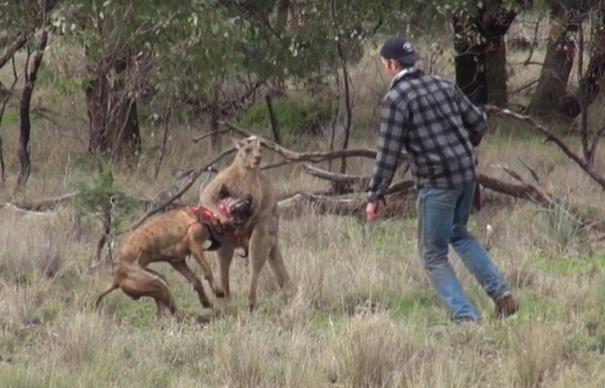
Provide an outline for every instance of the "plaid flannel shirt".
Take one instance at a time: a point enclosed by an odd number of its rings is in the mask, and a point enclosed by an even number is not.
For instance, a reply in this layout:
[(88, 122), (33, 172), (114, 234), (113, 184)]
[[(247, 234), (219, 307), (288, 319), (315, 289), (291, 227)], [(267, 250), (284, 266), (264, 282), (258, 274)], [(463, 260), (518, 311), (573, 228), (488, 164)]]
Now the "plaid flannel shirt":
[(368, 190), (369, 201), (373, 202), (382, 199), (391, 182), (402, 150), (405, 146), (410, 165), (410, 170), (418, 188), (429, 186), (434, 187), (447, 188), (476, 179), (476, 158), (473, 144), (477, 144), (487, 129), (487, 120), (485, 114), (471, 103), (461, 90), (454, 83), (439, 77), (425, 74), (421, 71), (414, 68), (408, 68), (401, 72), (393, 79), (390, 90), (382, 101), (378, 150), (374, 169)]

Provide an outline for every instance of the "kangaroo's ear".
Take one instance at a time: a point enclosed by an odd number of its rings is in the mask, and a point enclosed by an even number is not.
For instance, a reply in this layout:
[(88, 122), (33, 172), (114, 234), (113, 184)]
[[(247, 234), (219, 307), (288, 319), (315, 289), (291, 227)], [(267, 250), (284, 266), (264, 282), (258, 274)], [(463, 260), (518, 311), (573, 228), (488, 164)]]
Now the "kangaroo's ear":
[(230, 194), (225, 184), (222, 184), (221, 186), (218, 194), (219, 200), (221, 200), (230, 196)]
[(234, 146), (237, 150), (241, 149), (243, 147), (244, 143), (242, 140), (238, 140), (231, 138), (231, 140)]

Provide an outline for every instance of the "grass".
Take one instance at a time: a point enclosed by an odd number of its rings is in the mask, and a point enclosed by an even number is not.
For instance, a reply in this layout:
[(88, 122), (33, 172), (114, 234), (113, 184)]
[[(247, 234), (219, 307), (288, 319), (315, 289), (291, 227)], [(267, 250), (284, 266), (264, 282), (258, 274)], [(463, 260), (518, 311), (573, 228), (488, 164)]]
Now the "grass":
[[(222, 315), (202, 327), (191, 318), (179, 324), (170, 319), (156, 320), (154, 303), (149, 300), (133, 301), (118, 291), (105, 298), (100, 312), (93, 311), (94, 298), (109, 284), (110, 268), (88, 269), (100, 228), (91, 217), (78, 218), (69, 204), (46, 216), (24, 215), (0, 207), (0, 386), (7, 387), (468, 387), (605, 386), (603, 359), (605, 351), (605, 247), (579, 231), (566, 215), (556, 209), (548, 212), (523, 201), (500, 201), (487, 192), (488, 207), (472, 217), (471, 229), (482, 240), (487, 222), (495, 228), (493, 256), (522, 302), (520, 312), (502, 323), (493, 318), (493, 305), (453, 254), (454, 269), (483, 315), (482, 325), (453, 325), (428, 282), (416, 255), (414, 215), (367, 226), (352, 218), (305, 214), (297, 219), (282, 221), (280, 233), (284, 254), (295, 288), (288, 299), (282, 298), (268, 269), (262, 273), (257, 312), (246, 311), (248, 275), (244, 262), (236, 258), (232, 267), (233, 300), (230, 305), (216, 304)], [(481, 170), (504, 179), (500, 163), (524, 172), (519, 158), (534, 167), (551, 189), (566, 198), (571, 205), (596, 215), (605, 215), (602, 192), (550, 144), (525, 133), (526, 129), (506, 121), (492, 120), (491, 131), (480, 150)], [(60, 130), (40, 119), (32, 132), (33, 173), (26, 192), (18, 199), (40, 198), (73, 191), (80, 177), (94, 170), (86, 152), (86, 127), (65, 119)], [(115, 170), (116, 183), (131, 193), (150, 198), (169, 183), (176, 172), (202, 163), (212, 155), (206, 144), (190, 143), (204, 128), (172, 127), (165, 163), (157, 179), (152, 175), (160, 139), (158, 128), (142, 127), (145, 151), (134, 171)], [(353, 146), (374, 146), (374, 131), (361, 129), (373, 121), (371, 106), (383, 80), (370, 71), (374, 62), (367, 58), (353, 73), (357, 103)], [(189, 312), (206, 314), (188, 283), (166, 265), (155, 267), (166, 276), (178, 305)], [(272, 176), (280, 192), (321, 186), (295, 166), (277, 170)], [(2, 130), (11, 186), (17, 168), (15, 107), (11, 106)], [(352, 172), (369, 173), (372, 161), (353, 161), (349, 165)], [(302, 149), (322, 145), (320, 139), (291, 145)], [(530, 76), (518, 71), (512, 80), (520, 85)], [(197, 190), (189, 191), (183, 201), (197, 203)], [(11, 198), (8, 189), (0, 194), (2, 202)], [(597, 160), (598, 169), (605, 172), (605, 159)]]

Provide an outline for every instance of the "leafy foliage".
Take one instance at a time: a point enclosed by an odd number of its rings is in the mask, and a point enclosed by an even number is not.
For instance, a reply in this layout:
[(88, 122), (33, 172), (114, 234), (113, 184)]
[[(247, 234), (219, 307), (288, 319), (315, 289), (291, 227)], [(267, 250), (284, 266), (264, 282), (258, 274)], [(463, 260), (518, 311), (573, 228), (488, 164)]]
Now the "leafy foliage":
[[(331, 113), (331, 109), (330, 104), (317, 100), (308, 100), (281, 98), (273, 101), (273, 109), (279, 126), (287, 135), (298, 136), (305, 134), (317, 134), (321, 133), (323, 124), (328, 121)], [(247, 128), (251, 128), (258, 131), (269, 128), (270, 124), (270, 120), (267, 106), (263, 103), (258, 103), (252, 107), (240, 118), (239, 123)]]
[(139, 200), (125, 191), (115, 182), (110, 165), (106, 162), (100, 160), (98, 174), (91, 178), (81, 180), (78, 184), (78, 190), (77, 205), (82, 212), (101, 217), (103, 221), (109, 220), (110, 224), (110, 229), (114, 234), (119, 230), (122, 223), (134, 210), (138, 208)]

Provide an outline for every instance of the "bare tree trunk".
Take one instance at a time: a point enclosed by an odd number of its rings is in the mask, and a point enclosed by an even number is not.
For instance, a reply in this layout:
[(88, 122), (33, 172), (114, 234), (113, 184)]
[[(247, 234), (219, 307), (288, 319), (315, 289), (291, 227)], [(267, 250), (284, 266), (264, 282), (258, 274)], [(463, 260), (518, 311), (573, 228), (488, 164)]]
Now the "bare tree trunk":
[(31, 162), (29, 152), (29, 144), (31, 127), (30, 114), (30, 108), (33, 91), (36, 81), (39, 68), (41, 64), (48, 39), (48, 32), (46, 28), (47, 24), (46, 1), (43, 1), (43, 24), (36, 53), (34, 54), (31, 70), (29, 68), (29, 60), (26, 61), (24, 70), (25, 84), (21, 96), (19, 113), (20, 115), (20, 132), (17, 153), (20, 164), (20, 170), (15, 191), (22, 191), (25, 187), (31, 171)]
[(290, 0), (278, 0), (277, 5), (277, 14), (275, 26), (275, 30), (279, 33), (283, 33), (286, 29), (288, 17), (288, 13), (290, 6)]
[[(336, 103), (333, 105), (335, 106), (331, 122), (330, 133), (330, 137), (328, 151), (334, 151), (336, 131), (336, 129), (340, 112), (340, 103), (341, 91), (339, 79), (339, 73), (336, 69), (335, 72), (336, 94), (335, 99)], [(332, 160), (328, 160), (329, 166), (328, 170), (332, 172)]]
[[(114, 159), (130, 159), (140, 150), (141, 144), (136, 101), (128, 95), (128, 91), (123, 81), (119, 80), (111, 80), (110, 70), (106, 71), (99, 70), (93, 80), (88, 85), (85, 91), (86, 95), (89, 123), (89, 152), (96, 152)], [(126, 64), (122, 63), (114, 67), (117, 74), (126, 71)], [(102, 69), (100, 63), (97, 68)]]
[(486, 85), (488, 93), (488, 103), (501, 107), (504, 107), (508, 105), (506, 62), (506, 50), (503, 35), (498, 34), (490, 39), (485, 54), (485, 73)]
[[(9, 100), (13, 92), (18, 81), (18, 76), (14, 56), (13, 56), (11, 60), (12, 67), (13, 73), (13, 81), (10, 88), (6, 91), (6, 95), (4, 99), (0, 108), (0, 127)], [(3, 149), (3, 142), (0, 136), (0, 190), (3, 190), (6, 184), (6, 172), (4, 156)]]
[[(342, 46), (340, 40), (337, 43), (338, 54), (341, 60), (342, 74), (344, 88), (345, 106), (345, 121), (344, 126), (345, 134), (342, 149), (344, 150), (348, 149), (351, 131), (352, 115), (351, 98), (349, 80), (350, 82), (348, 71), (346, 59), (343, 52)], [(341, 165), (340, 172), (345, 174), (347, 165), (345, 157), (341, 161)]]
[(482, 17), (482, 27), (486, 40), (485, 63), (485, 73), (487, 92), (487, 102), (493, 105), (504, 107), (508, 104), (506, 61), (506, 46), (504, 40), (505, 35), (517, 14), (516, 11), (505, 9), (501, 1), (494, 1), (489, 3)]
[[(456, 76), (456, 82), (474, 104), (481, 105), (488, 103), (502, 107), (508, 104), (506, 61), (506, 51), (504, 36), (516, 16), (516, 11), (507, 9), (501, 0), (492, 0), (479, 10), (478, 15), (469, 15), (464, 9), (454, 13), (453, 22), (455, 36), (454, 41), (454, 47), (457, 53), (455, 58)], [(525, 1), (518, 1), (521, 5), (525, 5)]]
[(555, 1), (551, 10), (551, 29), (544, 63), (538, 84), (529, 107), (529, 111), (534, 115), (543, 116), (556, 112), (559, 112), (567, 92), (567, 85), (572, 67), (576, 49), (573, 36), (577, 31), (577, 24), (575, 20), (570, 20), (569, 13), (560, 3)]
[[(347, 60), (342, 45), (340, 32), (338, 32), (335, 47), (336, 45), (336, 52), (340, 64), (344, 88), (345, 108), (345, 120), (344, 127), (345, 135), (343, 141), (342, 149), (345, 150), (348, 148), (350, 137), (352, 117), (351, 97), (350, 92), (349, 77), (347, 65)], [(331, 16), (335, 28), (339, 31), (339, 26), (337, 25), (336, 16), (337, 13), (335, 0), (331, 0), (330, 6), (331, 12)], [(342, 158), (341, 161), (340, 172), (345, 174), (347, 166), (346, 158)], [(333, 188), (338, 191), (337, 187)]]
[(281, 145), (282, 143), (279, 129), (279, 125), (275, 116), (274, 112), (270, 95), (267, 94), (265, 97), (270, 120), (271, 128), (273, 133), (274, 139), (276, 143)]
[(487, 80), (485, 72), (485, 44), (478, 40), (480, 33), (479, 23), (478, 19), (469, 15), (465, 11), (460, 11), (455, 13), (453, 17), (454, 36), (454, 47), (456, 52), (455, 61), (455, 66), (456, 82), (461, 89), (475, 105), (482, 105), (487, 103)]
[(218, 123), (220, 114), (218, 104), (219, 106), (219, 99), (218, 95), (213, 97), (213, 100), (211, 104), (210, 113), (210, 122), (211, 140), (211, 144), (213, 151), (218, 152), (221, 148), (221, 143), (222, 143), (220, 134), (218, 129), (219, 127)]
[(590, 60), (586, 72), (579, 82), (579, 89), (576, 98), (585, 109), (594, 102), (600, 91), (600, 86), (602, 79), (605, 75), (605, 5), (601, 1), (601, 5), (593, 11), (594, 18), (592, 21), (593, 25), (591, 41), (592, 41)]
[(154, 177), (157, 179), (160, 171), (161, 167), (165, 154), (167, 146), (169, 123), (172, 111), (170, 106), (164, 118), (164, 129), (163, 134), (162, 143)]

